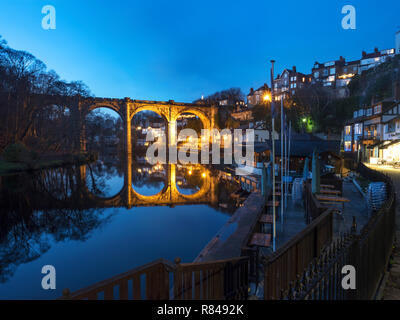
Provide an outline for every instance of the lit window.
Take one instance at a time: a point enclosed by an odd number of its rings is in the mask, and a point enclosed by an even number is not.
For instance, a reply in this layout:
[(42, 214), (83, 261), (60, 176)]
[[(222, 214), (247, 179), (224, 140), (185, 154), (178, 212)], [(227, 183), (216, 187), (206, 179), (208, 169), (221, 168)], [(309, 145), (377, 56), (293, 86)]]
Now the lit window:
[(346, 135), (350, 135), (351, 133), (351, 126), (345, 126), (345, 133)]
[(351, 151), (352, 151), (352, 145), (351, 141), (345, 141), (344, 144), (344, 151), (348, 152)]
[(355, 123), (354, 132), (356, 135), (361, 135), (362, 133), (362, 125), (361, 123), (357, 123), (356, 125)]
[(374, 114), (380, 113), (382, 110), (382, 105), (378, 105), (374, 107)]
[(331, 76), (332, 75), (335, 74), (336, 70), (335, 68), (331, 68), (330, 71)]

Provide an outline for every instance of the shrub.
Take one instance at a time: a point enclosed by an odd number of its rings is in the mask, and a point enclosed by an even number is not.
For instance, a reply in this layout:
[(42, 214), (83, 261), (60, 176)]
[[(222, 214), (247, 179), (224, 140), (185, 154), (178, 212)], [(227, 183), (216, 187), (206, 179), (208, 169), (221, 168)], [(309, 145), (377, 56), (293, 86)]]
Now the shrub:
[(12, 162), (25, 162), (29, 161), (36, 156), (23, 144), (19, 142), (18, 143), (12, 144), (7, 146), (4, 150), (2, 154), (3, 157), (5, 161)]

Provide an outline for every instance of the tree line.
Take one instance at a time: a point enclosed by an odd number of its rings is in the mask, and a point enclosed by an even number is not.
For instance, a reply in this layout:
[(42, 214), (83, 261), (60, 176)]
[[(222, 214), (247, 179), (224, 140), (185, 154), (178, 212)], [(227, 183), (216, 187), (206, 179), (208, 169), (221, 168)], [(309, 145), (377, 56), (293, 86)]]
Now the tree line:
[(62, 80), (54, 70), (48, 70), (45, 64), (30, 53), (22, 50), (17, 50), (8, 46), (6, 41), (0, 37), (0, 150), (10, 143), (22, 142), (40, 152), (52, 151), (57, 152), (72, 144), (70, 113), (66, 106), (54, 105), (46, 105), (46, 102), (33, 97), (38, 94), (69, 96), (90, 96), (90, 92), (87, 86), (81, 81), (75, 81), (69, 82)]

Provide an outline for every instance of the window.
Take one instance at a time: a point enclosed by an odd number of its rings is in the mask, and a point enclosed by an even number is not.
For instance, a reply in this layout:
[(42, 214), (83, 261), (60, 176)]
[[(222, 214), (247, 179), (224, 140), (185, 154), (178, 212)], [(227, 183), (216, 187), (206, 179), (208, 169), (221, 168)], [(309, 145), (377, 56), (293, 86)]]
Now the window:
[(357, 118), (358, 114), (357, 111), (354, 111), (353, 116), (355, 118)]
[(331, 68), (330, 70), (330, 74), (333, 75), (335, 74), (336, 70), (335, 68)]
[(328, 79), (329, 82), (331, 82), (335, 81), (335, 76), (329, 76)]
[(371, 116), (372, 114), (372, 108), (368, 108), (367, 111), (367, 116)]
[(354, 130), (354, 134), (359, 135), (363, 134), (362, 133), (362, 123), (359, 123), (355, 124)]
[(346, 135), (350, 135), (351, 133), (351, 126), (345, 126), (345, 133)]
[(314, 72), (314, 76), (315, 78), (319, 78), (319, 72)]
[(293, 81), (297, 81), (297, 76), (294, 76), (293, 79)]
[(294, 88), (298, 87), (297, 86), (296, 82), (295, 84), (294, 82)]
[(344, 144), (344, 151), (348, 152), (352, 151), (352, 145), (351, 141), (345, 141)]
[(326, 76), (328, 75), (328, 70), (326, 69), (323, 70), (323, 75)]
[(363, 109), (359, 109), (358, 111), (358, 115), (359, 117), (364, 115), (364, 110)]

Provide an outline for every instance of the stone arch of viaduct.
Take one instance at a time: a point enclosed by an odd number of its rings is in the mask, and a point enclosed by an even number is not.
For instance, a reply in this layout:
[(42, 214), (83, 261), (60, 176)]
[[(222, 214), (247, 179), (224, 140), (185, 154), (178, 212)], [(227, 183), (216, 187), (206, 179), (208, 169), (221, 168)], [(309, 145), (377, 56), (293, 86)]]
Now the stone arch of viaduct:
[[(131, 125), (131, 121), (134, 115), (142, 111), (153, 111), (162, 117), (168, 123), (167, 128), (171, 128), (171, 126), (175, 126), (177, 119), (184, 113), (190, 113), (196, 115), (201, 120), (204, 129), (211, 129), (215, 127), (214, 121), (217, 107), (203, 104), (177, 103), (171, 100), (166, 102), (141, 100), (132, 100), (128, 98), (122, 99), (87, 98), (80, 100), (75, 112), (75, 118), (74, 120), (77, 124), (77, 133), (79, 137), (79, 146), (81, 150), (85, 150), (85, 131), (84, 120), (87, 114), (91, 111), (100, 108), (107, 108), (112, 110), (119, 114), (124, 124), (125, 134), (125, 147), (127, 152), (131, 152), (132, 148)], [(168, 141), (176, 141), (173, 130), (167, 129)]]

